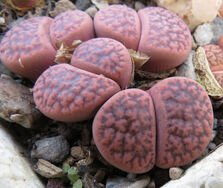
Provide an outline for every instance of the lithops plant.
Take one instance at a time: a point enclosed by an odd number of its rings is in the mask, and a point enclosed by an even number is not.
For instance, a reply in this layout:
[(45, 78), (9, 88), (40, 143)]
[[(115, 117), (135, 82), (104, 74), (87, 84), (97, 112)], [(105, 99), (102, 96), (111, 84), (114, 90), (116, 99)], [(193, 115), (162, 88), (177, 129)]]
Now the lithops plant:
[(211, 44), (209, 45), (207, 45), (203, 46), (203, 47), (205, 51), (206, 57), (208, 61), (210, 68), (215, 78), (221, 86), (222, 88), (223, 86), (223, 50), (220, 46)]
[(133, 64), (129, 53), (125, 46), (121, 43), (115, 40), (107, 38), (95, 38), (97, 39), (92, 39), (85, 42), (79, 45), (75, 50), (72, 57), (71, 61), (71, 65), (76, 67), (96, 74), (103, 75), (117, 82), (120, 86), (123, 89), (127, 88), (131, 80), (132, 75), (133, 71)]
[(147, 92), (152, 96), (156, 116), (157, 138), (156, 149), (156, 166), (163, 168), (169, 168), (169, 167), (185, 165), (199, 156), (204, 150), (210, 141), (213, 124), (213, 111), (211, 102), (204, 88), (199, 83), (187, 78), (181, 77), (170, 77), (158, 83)]
[(67, 46), (71, 46), (74, 40), (78, 40), (85, 41), (90, 39), (94, 37), (94, 33), (93, 22), (90, 16), (86, 13), (82, 11), (78, 10), (69, 10), (67, 11), (62, 13), (56, 16), (53, 21), (50, 27), (50, 34), (51, 40), (54, 46), (57, 42), (62, 43), (62, 42), (66, 44)]
[(5, 2), (11, 6), (13, 8), (20, 11), (26, 11), (35, 7), (36, 7), (40, 6), (44, 4), (44, 0), (5, 0)]
[(168, 70), (177, 66), (181, 64), (185, 61), (189, 54), (192, 46), (192, 39), (189, 28), (187, 26), (180, 17), (179, 17), (174, 13), (165, 9), (158, 7), (149, 7), (142, 9), (137, 13), (132, 9), (122, 5), (113, 5), (108, 7), (97, 12), (94, 19), (94, 25), (97, 36), (102, 37), (108, 37), (113, 38), (123, 43), (127, 48), (131, 48), (147, 54), (150, 58), (149, 62), (144, 65), (142, 69), (153, 72), (162, 72)]
[(155, 144), (156, 136), (155, 113), (152, 99), (146, 92), (139, 89), (128, 89), (117, 93), (106, 102), (97, 113), (94, 119), (93, 126), (93, 133), (95, 144), (104, 158), (114, 166), (122, 170), (134, 173), (142, 173), (150, 170), (155, 165)]
[(143, 67), (144, 70), (155, 72), (161, 72), (175, 67), (181, 64), (185, 61), (189, 54), (192, 46), (192, 39), (189, 28), (187, 26), (177, 15), (172, 12), (162, 8), (156, 7), (146, 7), (148, 8), (141, 9), (138, 13), (142, 25), (141, 36), (139, 44), (138, 50), (150, 56), (150, 62), (145, 64)]
[(34, 17), (21, 22), (8, 31), (4, 36), (1, 42), (0, 49), (0, 58), (2, 62), (7, 68), (13, 72), (29, 79), (34, 80), (48, 67), (54, 64), (54, 60), (56, 51), (51, 44), (49, 33), (49, 28), (51, 23), (53, 19), (48, 17)]
[(115, 39), (121, 42), (128, 48), (132, 49), (137, 50), (140, 37), (140, 21), (137, 14), (135, 10), (126, 6), (120, 5), (112, 5), (110, 6), (105, 8), (97, 12), (94, 18), (94, 26), (96, 34), (99, 37), (106, 37)]
[(213, 122), (213, 115), (212, 106), (208, 96), (202, 86), (196, 82), (190, 79), (181, 77), (172, 77), (159, 82), (146, 92), (138, 89), (129, 89), (121, 91), (113, 96), (100, 108), (95, 117), (93, 124), (93, 135), (95, 143), (103, 157), (114, 166), (124, 171), (134, 173), (143, 173), (149, 171), (155, 165), (161, 168), (166, 168), (184, 165), (190, 162), (199, 156), (205, 149), (211, 137)]
[(121, 89), (116, 82), (101, 75), (97, 75), (74, 67), (70, 65), (66, 64), (60, 64), (51, 67), (44, 71), (41, 75), (37, 80), (34, 87), (33, 94), (35, 103), (40, 111), (45, 115), (50, 118), (60, 121), (69, 122), (81, 121), (86, 120), (92, 118), (100, 106), (109, 98)]

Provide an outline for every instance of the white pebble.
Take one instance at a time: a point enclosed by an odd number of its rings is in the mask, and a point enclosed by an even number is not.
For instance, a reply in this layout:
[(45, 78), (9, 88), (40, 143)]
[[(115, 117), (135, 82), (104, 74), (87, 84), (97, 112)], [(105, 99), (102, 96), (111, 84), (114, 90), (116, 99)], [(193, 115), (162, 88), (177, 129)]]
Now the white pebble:
[(169, 169), (169, 177), (173, 180), (179, 179), (181, 176), (183, 172), (183, 169), (182, 169), (178, 167), (173, 167)]

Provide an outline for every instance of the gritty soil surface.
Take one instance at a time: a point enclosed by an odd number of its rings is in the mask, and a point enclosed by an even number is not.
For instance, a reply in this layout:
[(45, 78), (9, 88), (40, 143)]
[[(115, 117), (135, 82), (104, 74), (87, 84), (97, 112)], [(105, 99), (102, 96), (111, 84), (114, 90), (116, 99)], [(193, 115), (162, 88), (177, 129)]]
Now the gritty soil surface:
[[(38, 159), (43, 156), (40, 151), (44, 144), (52, 146), (59, 150), (64, 149), (62, 153), (55, 153), (55, 156), (45, 156), (45, 159), (51, 162), (58, 167), (62, 167), (62, 164), (66, 162), (71, 165), (77, 166), (80, 177), (83, 183), (84, 187), (98, 188), (105, 187), (107, 178), (118, 176), (126, 177), (128, 174), (117, 169), (108, 164), (100, 155), (96, 147), (92, 138), (92, 120), (78, 123), (64, 123), (51, 120), (47, 118), (42, 118), (37, 124), (36, 128), (32, 129), (27, 129), (17, 124), (10, 123), (2, 119), (0, 120), (9, 130), (15, 138), (17, 142), (21, 144), (28, 151), (23, 155), (28, 158), (29, 158), (34, 167)], [(24, 13), (20, 11), (16, 11), (9, 6), (0, 1), (0, 17), (4, 18), (5, 22), (0, 22), (0, 40), (8, 29), (20, 21), (35, 16), (48, 16), (55, 17), (59, 11), (63, 11), (63, 6), (57, 7), (58, 0), (46, 0), (45, 6), (36, 8), (30, 11)], [(176, 70), (174, 69), (170, 71), (162, 74), (150, 74), (143, 72), (137, 71), (131, 87), (138, 87), (145, 90), (149, 88), (161, 79), (175, 75)], [(202, 157), (203, 157), (217, 146), (223, 142), (223, 119), (221, 119), (223, 114), (221, 101), (213, 101), (213, 104), (215, 112), (215, 118), (214, 131), (216, 135), (212, 143), (212, 147), (208, 148), (207, 149)], [(161, 169), (154, 167), (150, 172), (140, 175), (135, 176), (137, 177), (141, 177), (148, 174), (155, 182), (157, 188), (170, 180), (168, 173), (168, 169)], [(57, 188), (67, 187), (71, 187), (69, 180), (65, 177), (50, 179), (40, 176), (39, 176), (48, 188), (59, 187)], [(0, 62), (0, 74), (6, 74), (12, 77), (17, 82), (22, 84), (31, 88), (33, 87), (33, 83), (12, 73), (5, 68), (4, 68)], [(92, 1), (78, 1), (72, 0), (73, 5), (80, 9), (85, 10), (92, 5)], [(120, 2), (126, 4), (134, 9), (135, 1), (131, 0)], [(152, 4), (152, 3), (145, 0), (141, 1), (145, 6)], [(191, 164), (181, 168), (187, 169)], [(47, 139), (51, 137), (55, 138), (53, 140)], [(64, 10), (66, 10), (67, 5), (64, 5)], [(40, 142), (36, 142), (39, 140), (43, 140)]]

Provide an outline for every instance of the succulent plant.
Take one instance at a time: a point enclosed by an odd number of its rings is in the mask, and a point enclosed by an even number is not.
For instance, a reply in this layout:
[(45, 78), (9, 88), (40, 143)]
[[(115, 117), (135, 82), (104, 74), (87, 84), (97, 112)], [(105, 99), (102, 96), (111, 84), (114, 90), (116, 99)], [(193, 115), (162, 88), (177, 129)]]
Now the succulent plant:
[(67, 122), (83, 121), (92, 118), (100, 106), (109, 98), (113, 95), (120, 90), (120, 87), (113, 81), (103, 76), (94, 74), (74, 67), (70, 65), (66, 64), (60, 64), (51, 67), (44, 71), (41, 75), (37, 80), (35, 84), (33, 92), (34, 100), (37, 106), (42, 113), (48, 117), (57, 120)]
[(94, 19), (94, 25), (97, 36), (102, 37), (107, 37), (115, 39), (123, 43), (127, 48), (131, 48), (147, 54), (150, 58), (149, 62), (144, 65), (142, 69), (153, 72), (162, 72), (168, 70), (177, 66), (184, 62), (188, 56), (190, 52), (192, 45), (192, 39), (189, 28), (187, 26), (180, 17), (179, 17), (174, 13), (165, 9), (158, 7), (149, 7), (142, 9), (137, 13), (132, 9), (122, 5), (112, 5), (108, 7), (97, 12)]
[(4, 1), (15, 9), (17, 10), (24, 11), (28, 10), (32, 8), (40, 6), (44, 4), (44, 0), (6, 0)]
[(143, 173), (149, 171), (155, 165), (161, 168), (166, 168), (184, 165), (190, 162), (199, 156), (205, 149), (211, 137), (213, 122), (213, 115), (212, 106), (208, 96), (202, 86), (196, 82), (190, 79), (181, 77), (172, 77), (159, 82), (146, 92), (138, 89), (129, 89), (121, 91), (110, 98), (100, 109), (95, 116), (93, 124), (93, 135), (95, 143), (103, 157), (114, 166), (124, 171), (135, 173)]
[(52, 23), (50, 26), (50, 34), (51, 40), (54, 46), (57, 42), (62, 43), (62, 42), (69, 46), (71, 46), (74, 40), (78, 40), (85, 41), (90, 39), (94, 37), (94, 32), (93, 23), (91, 17), (86, 13), (82, 11), (78, 10), (68, 10), (68, 11), (61, 13), (54, 18)]
[(71, 65), (84, 70), (97, 74), (101, 74), (117, 82), (120, 86), (123, 89), (127, 88), (131, 80), (133, 71), (133, 63), (129, 53), (125, 46), (121, 43), (115, 40), (107, 38), (96, 38), (87, 41), (79, 45), (75, 50), (72, 57), (71, 61)]
[(150, 56), (150, 62), (146, 63), (142, 68), (142, 69), (154, 72), (160, 72), (168, 70), (178, 66), (184, 62), (188, 56), (191, 50), (192, 44), (192, 39), (189, 28), (187, 26), (180, 17), (179, 17), (174, 13), (165, 9), (157, 7), (146, 7), (148, 8), (141, 9), (138, 13), (142, 25), (141, 36), (139, 44), (138, 50)]
[(221, 86), (222, 88), (223, 86), (223, 50), (220, 46), (211, 44), (210, 45), (206, 45), (202, 47), (204, 48), (206, 55), (206, 57), (209, 63), (210, 68), (215, 78)]
[(49, 36), (49, 29), (51, 22), (52, 24), (53, 19), (48, 17), (34, 17), (21, 22), (9, 30), (4, 36), (1, 42), (0, 49), (0, 57), (4, 65), (10, 70), (15, 73), (32, 80), (35, 80), (45, 69), (54, 64), (54, 60), (56, 53), (56, 51), (51, 44)]
[(126, 6), (120, 5), (112, 5), (110, 6), (105, 8), (97, 12), (94, 18), (94, 26), (96, 34), (99, 37), (105, 37), (112, 38), (121, 42), (128, 48), (135, 50), (137, 50), (140, 37), (140, 21), (138, 16), (135, 10)]
[[(41, 17), (36, 17), (25, 20), (16, 25), (7, 32), (3, 38), (1, 42), (0, 51), (0, 58), (6, 67), (13, 72), (17, 74), (35, 81), (40, 74), (47, 68), (51, 65), (55, 65), (55, 61), (54, 63), (56, 53), (57, 45), (63, 43), (64, 43), (70, 46), (75, 39), (87, 40), (94, 37), (94, 33), (92, 19), (84, 12), (77, 10), (73, 11), (68, 11), (63, 13), (59, 15), (54, 19), (45, 16)], [(83, 32), (84, 29), (87, 32)]]

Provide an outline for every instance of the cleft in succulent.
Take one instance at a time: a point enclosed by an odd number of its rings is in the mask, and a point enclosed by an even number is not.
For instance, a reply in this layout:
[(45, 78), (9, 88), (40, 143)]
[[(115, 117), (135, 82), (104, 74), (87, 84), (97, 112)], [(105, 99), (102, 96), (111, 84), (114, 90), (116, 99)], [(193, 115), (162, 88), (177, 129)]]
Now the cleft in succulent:
[(136, 70), (137, 69), (140, 69), (150, 58), (150, 57), (143, 53), (138, 51), (136, 51), (132, 49), (128, 49), (128, 50), (133, 61), (135, 65)]
[(223, 97), (223, 89), (215, 78), (210, 68), (206, 55), (204, 48), (200, 47), (196, 50), (196, 52), (193, 59), (193, 63), (194, 65), (197, 78), (202, 84), (205, 88), (208, 94), (209, 95), (215, 98), (218, 98)]
[(64, 42), (61, 42), (57, 40), (55, 45), (58, 49), (56, 53), (55, 60), (55, 61), (57, 64), (64, 63), (70, 63), (70, 61), (72, 57), (73, 52), (77, 46), (81, 44), (83, 42), (80, 40), (74, 40), (71, 46), (66, 45)]

